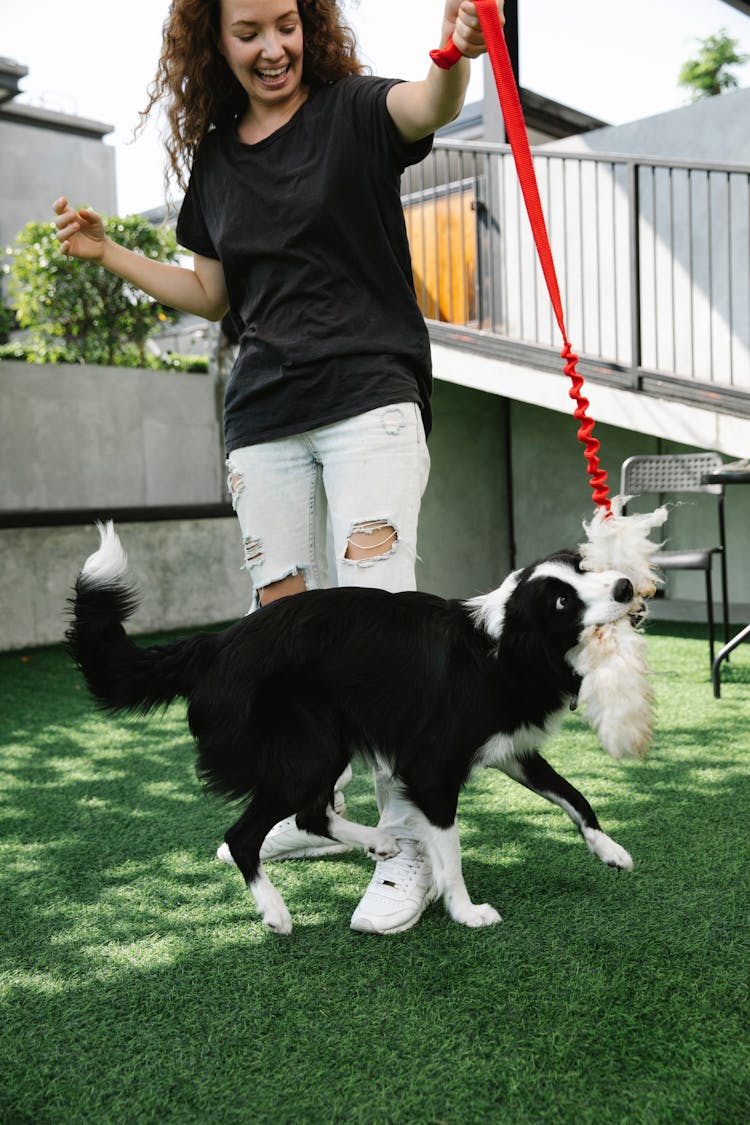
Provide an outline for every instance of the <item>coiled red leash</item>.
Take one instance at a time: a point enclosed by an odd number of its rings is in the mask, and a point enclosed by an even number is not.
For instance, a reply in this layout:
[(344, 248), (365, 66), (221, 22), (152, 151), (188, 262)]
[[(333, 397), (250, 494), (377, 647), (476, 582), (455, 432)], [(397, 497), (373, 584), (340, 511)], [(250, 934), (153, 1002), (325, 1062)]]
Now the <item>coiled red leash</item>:
[[(585, 447), (585, 457), (595, 504), (611, 514), (611, 506), (608, 496), (607, 474), (600, 466), (598, 455), (600, 443), (593, 435), (594, 422), (587, 414), (590, 403), (583, 394), (583, 378), (577, 371), (578, 356), (574, 354), (567, 335), (558, 283), (518, 92), (495, 0), (474, 0), (481, 28), (488, 51), (499, 96), (503, 116), (538, 255), (564, 345), (560, 355), (565, 361), (564, 372), (573, 382), (569, 394), (576, 404), (574, 416), (579, 422), (578, 439)], [(443, 69), (450, 69), (463, 56), (450, 38), (443, 49), (430, 52), (431, 61)]]

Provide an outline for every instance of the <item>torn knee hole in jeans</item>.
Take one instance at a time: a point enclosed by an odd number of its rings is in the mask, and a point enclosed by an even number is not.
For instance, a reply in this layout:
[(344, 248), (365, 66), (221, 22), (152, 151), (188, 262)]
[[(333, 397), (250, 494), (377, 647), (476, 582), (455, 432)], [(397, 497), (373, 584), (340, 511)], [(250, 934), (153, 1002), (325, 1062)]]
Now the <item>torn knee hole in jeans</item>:
[(395, 551), (398, 540), (398, 533), (394, 524), (386, 519), (364, 521), (353, 524), (347, 537), (347, 543), (344, 559), (354, 565), (367, 566), (388, 557)]
[(233, 509), (236, 510), (238, 498), (244, 492), (245, 486), (244, 475), (227, 460), (225, 465), (229, 471), (227, 482), (227, 486), (232, 500)]

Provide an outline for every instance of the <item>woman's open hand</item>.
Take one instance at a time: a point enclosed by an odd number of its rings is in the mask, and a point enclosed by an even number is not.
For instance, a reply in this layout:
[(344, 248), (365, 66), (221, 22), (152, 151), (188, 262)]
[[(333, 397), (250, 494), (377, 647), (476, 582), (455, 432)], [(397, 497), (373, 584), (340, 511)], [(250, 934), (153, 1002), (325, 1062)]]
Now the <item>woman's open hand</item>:
[(70, 207), (65, 197), (61, 197), (52, 205), (56, 216), (57, 237), (63, 254), (82, 259), (97, 260), (102, 258), (107, 240), (102, 219), (97, 213), (86, 208), (76, 210)]

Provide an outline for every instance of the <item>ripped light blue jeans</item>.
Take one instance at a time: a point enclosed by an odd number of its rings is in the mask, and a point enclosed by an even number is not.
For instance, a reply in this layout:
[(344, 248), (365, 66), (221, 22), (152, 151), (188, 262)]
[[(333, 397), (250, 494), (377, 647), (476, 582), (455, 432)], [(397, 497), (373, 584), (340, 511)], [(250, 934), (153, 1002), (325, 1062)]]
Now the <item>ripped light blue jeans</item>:
[[(242, 532), (246, 566), (257, 590), (295, 574), (301, 574), (307, 590), (335, 585), (378, 587), (392, 592), (416, 589), (415, 566), (419, 508), (429, 472), (429, 457), (419, 408), (413, 402), (384, 407), (308, 432), (234, 450), (227, 459), (229, 489)], [(358, 531), (373, 537), (372, 552), (364, 559), (347, 558), (349, 539)]]
[[(234, 450), (227, 459), (228, 485), (243, 537), (245, 563), (255, 586), (253, 609), (258, 607), (258, 590), (292, 575), (301, 573), (306, 589), (336, 586), (378, 587), (392, 592), (416, 589), (417, 526), (421, 501), (429, 476), (430, 461), (419, 406), (409, 402), (387, 406), (308, 432)], [(409, 820), (410, 807), (392, 786), (389, 774), (376, 772), (376, 794), (381, 814), (380, 826), (401, 838), (414, 836)], [(350, 537), (359, 531), (373, 537), (373, 549), (364, 560), (346, 557)]]

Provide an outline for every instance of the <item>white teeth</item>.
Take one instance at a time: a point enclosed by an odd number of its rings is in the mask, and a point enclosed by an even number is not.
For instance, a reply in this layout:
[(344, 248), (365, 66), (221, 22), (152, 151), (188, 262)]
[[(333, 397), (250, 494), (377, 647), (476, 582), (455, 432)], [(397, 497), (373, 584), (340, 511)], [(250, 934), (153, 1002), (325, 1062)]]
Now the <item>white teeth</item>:
[(267, 78), (271, 79), (281, 76), (287, 72), (289, 66), (271, 70), (259, 70), (258, 72), (262, 78)]

